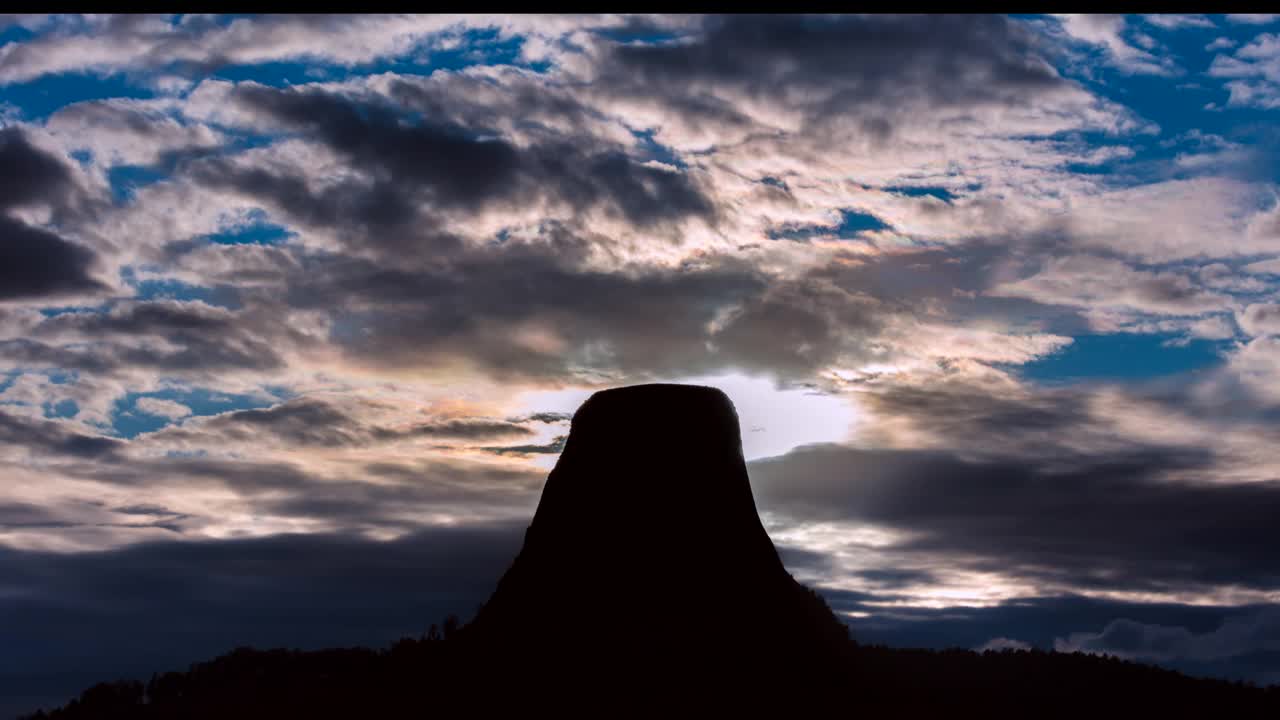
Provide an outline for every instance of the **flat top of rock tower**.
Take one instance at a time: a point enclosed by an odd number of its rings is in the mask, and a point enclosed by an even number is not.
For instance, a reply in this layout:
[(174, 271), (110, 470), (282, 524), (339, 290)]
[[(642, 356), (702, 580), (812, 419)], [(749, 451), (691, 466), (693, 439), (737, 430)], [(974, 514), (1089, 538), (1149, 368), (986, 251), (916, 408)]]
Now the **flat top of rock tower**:
[(697, 428), (697, 436), (703, 441), (730, 438), (740, 443), (739, 422), (734, 405), (722, 390), (706, 386), (656, 383), (629, 386), (599, 391), (589, 397), (574, 415), (569, 442), (579, 435), (590, 435), (601, 441), (600, 436), (605, 435), (620, 439), (623, 435), (634, 440), (638, 437), (660, 435), (668, 443), (694, 439), (682, 434), (693, 428)]

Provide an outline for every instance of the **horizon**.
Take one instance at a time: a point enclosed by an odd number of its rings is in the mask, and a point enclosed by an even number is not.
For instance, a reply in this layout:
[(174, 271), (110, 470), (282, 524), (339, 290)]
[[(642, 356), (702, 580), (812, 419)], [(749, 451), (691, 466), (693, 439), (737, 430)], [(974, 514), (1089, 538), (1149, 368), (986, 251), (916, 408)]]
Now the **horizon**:
[(467, 619), (514, 555), (579, 405), (596, 390), (656, 381), (720, 387), (735, 404), (755, 503), (788, 571), (821, 594), (861, 641), (899, 647), (1029, 648), (1105, 653), (1200, 675), (1280, 684), (1280, 531), (1280, 390), (1280, 15), (727, 16), (659, 15), (0, 15), (0, 661), (0, 716), (66, 700), (94, 681), (181, 668), (235, 647), (384, 646), (453, 613)]

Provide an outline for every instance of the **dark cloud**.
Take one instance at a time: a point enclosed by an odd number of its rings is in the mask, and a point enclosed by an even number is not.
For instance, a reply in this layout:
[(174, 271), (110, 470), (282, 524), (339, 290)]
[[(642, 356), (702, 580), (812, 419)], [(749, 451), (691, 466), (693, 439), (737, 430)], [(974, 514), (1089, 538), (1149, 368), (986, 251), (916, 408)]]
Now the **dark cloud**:
[[(1275, 645), (1274, 620), (1280, 605), (1224, 606), (1145, 602), (1125, 602), (1078, 596), (1034, 597), (1011, 600), (987, 607), (959, 606), (936, 608), (883, 604), (894, 600), (890, 593), (866, 593), (818, 588), (834, 610), (864, 614), (848, 619), (855, 636), (862, 642), (903, 647), (977, 648), (998, 637), (1012, 639), (1040, 649), (1090, 650), (1122, 655), (1163, 646), (1163, 652), (1151, 652), (1143, 659), (1194, 675), (1269, 683), (1280, 680), (1280, 654), (1266, 649)], [(1103, 644), (1103, 636), (1115, 642)]]
[(0, 444), (23, 448), (30, 452), (82, 459), (107, 459), (124, 448), (124, 442), (110, 438), (83, 434), (70, 429), (66, 424), (55, 421), (12, 415), (0, 408)]
[(179, 428), (163, 431), (156, 438), (177, 441), (188, 439), (197, 439), (236, 443), (253, 443), (268, 437), (294, 446), (318, 446), (341, 447), (360, 443), (364, 433), (357, 420), (335, 405), (319, 400), (303, 398), (264, 409), (240, 410), (190, 422)]
[(417, 636), (451, 612), (467, 618), (487, 596), (519, 548), (524, 524), (431, 528), (385, 543), (344, 536), (284, 536), (239, 540), (143, 544), (111, 551), (67, 554), (0, 549), (0, 572), (6, 591), (0, 595), (0, 642), (6, 649), (0, 660), (0, 693), (6, 710), (21, 712), (43, 702), (61, 702), (103, 678), (133, 676), (145, 681), (155, 671), (177, 670), (240, 646), (313, 648), (341, 646), (384, 646), (405, 635)]
[(66, 531), (80, 529), (159, 529), (180, 534), (184, 531), (179, 522), (191, 516), (171, 513), (166, 513), (163, 518), (149, 522), (135, 521), (115, 521), (105, 518), (100, 514), (94, 514), (57, 512), (48, 508), (27, 503), (10, 503), (0, 503), (0, 529), (9, 530), (29, 530), (42, 529)]
[(741, 96), (801, 111), (810, 123), (856, 119), (865, 133), (878, 138), (893, 133), (895, 120), (911, 113), (995, 106), (1030, 106), (1039, 95), (1068, 85), (1038, 54), (1035, 37), (1007, 17), (988, 15), (943, 16), (708, 16), (700, 31), (680, 42), (657, 44), (610, 44), (598, 72), (597, 83), (608, 94), (655, 98), (690, 119), (722, 125), (747, 122), (717, 91), (729, 90)]
[[(431, 455), (411, 462), (397, 461), (332, 463), (317, 469), (297, 462), (230, 458), (196, 454), (167, 454), (163, 457), (140, 456), (113, 458), (114, 462), (63, 466), (62, 472), (77, 478), (144, 492), (155, 488), (216, 489), (232, 493), (242, 505), (260, 517), (285, 518), (336, 531), (363, 533), (392, 530), (409, 531), (422, 526), (429, 518), (449, 517), (456, 521), (531, 516), (546, 477), (543, 471), (500, 463), (460, 460)], [(133, 440), (145, 449), (160, 439), (184, 436), (182, 427)], [(235, 442), (212, 436), (221, 451), (244, 452)], [(176, 522), (187, 518), (164, 517), (161, 522)], [(217, 518), (203, 518), (201, 522), (217, 523)]]
[[(6, 214), (0, 215), (0, 300), (36, 297), (46, 297), (102, 290), (105, 286), (91, 275), (97, 256), (87, 248), (67, 240), (51, 231), (31, 226)], [(5, 168), (0, 184), (0, 213), (5, 213), (12, 208), (37, 203), (57, 208), (71, 196), (74, 185), (67, 167), (57, 159), (32, 145), (17, 128), (0, 129), (0, 166)]]
[(300, 308), (344, 308), (335, 315), (331, 338), (355, 360), (383, 367), (423, 367), (460, 358), (498, 377), (564, 377), (568, 374), (624, 374), (634, 379), (677, 374), (694, 374), (731, 368), (793, 376), (804, 375), (838, 358), (851, 362), (876, 358), (873, 339), (883, 324), (881, 305), (873, 298), (835, 286), (819, 274), (784, 279), (764, 274), (742, 258), (716, 254), (679, 268), (639, 265), (604, 272), (577, 260), (588, 240), (568, 233), (540, 245), (515, 245), (477, 250), (415, 269), (388, 267), (373, 261), (348, 258), (314, 258), (292, 278), (287, 302)]
[(7, 530), (18, 529), (45, 528), (63, 528), (75, 525), (45, 508), (27, 503), (3, 502), (0, 506), (0, 527)]
[(1280, 587), (1280, 566), (1269, 549), (1280, 541), (1273, 518), (1280, 509), (1280, 484), (1271, 481), (1247, 484), (1214, 483), (1211, 452), (1184, 448), (1140, 447), (1068, 457), (976, 458), (959, 451), (871, 450), (832, 446), (808, 446), (777, 458), (755, 461), (750, 469), (760, 507), (804, 520), (837, 519), (906, 531), (909, 537), (885, 550), (899, 557), (1010, 575), (1038, 583), (1093, 590), (1187, 591), (1225, 585), (1270, 590)]
[(465, 73), (441, 73), (427, 77), (403, 75), (388, 79), (385, 90), (387, 97), (399, 105), (450, 126), (474, 128), (496, 128), (514, 126), (522, 133), (553, 143), (566, 127), (582, 132), (604, 118), (604, 113), (585, 105), (575, 89), (546, 82), (545, 77), (532, 76), (522, 70), (499, 67), (491, 68), (492, 74), (477, 76)]
[(418, 463), (377, 463), (366, 467), (364, 477), (345, 479), (312, 479), (288, 489), (257, 485), (252, 478), (238, 483), (238, 490), (246, 495), (256, 512), (306, 521), (348, 532), (412, 531), (422, 526), (424, 518), (448, 516), (466, 521), (476, 518), (531, 516), (545, 476), (541, 473), (486, 466), (475, 463), (422, 462)]
[(158, 505), (142, 503), (111, 508), (113, 512), (128, 515), (133, 515), (150, 516), (163, 518), (184, 519), (191, 516), (182, 513), (178, 513)]
[[(162, 529), (172, 533), (183, 534), (182, 521), (192, 517), (174, 512), (127, 512), (121, 510), (110, 511), (128, 517), (123, 519), (93, 507), (94, 503), (70, 503), (62, 507), (50, 507), (24, 502), (0, 502), (0, 530), (36, 530), (40, 529), (59, 530), (98, 529)], [(155, 520), (140, 520), (128, 518), (129, 514), (154, 516)]]
[(781, 559), (786, 567), (799, 578), (802, 574), (824, 576), (835, 570), (835, 564), (832, 557), (824, 553), (806, 549), (802, 547), (774, 542), (775, 546)]
[(513, 420), (515, 422), (528, 422), (533, 421), (548, 424), (555, 424), (569, 422), (572, 418), (572, 413), (552, 412), (538, 412)]
[[(484, 207), (522, 205), (540, 198), (558, 199), (579, 210), (603, 205), (638, 227), (689, 216), (711, 219), (716, 212), (710, 199), (687, 174), (646, 166), (628, 157), (620, 148), (599, 147), (589, 137), (573, 137), (522, 148), (492, 134), (491, 128), (455, 126), (429, 117), (411, 122), (406, 112), (392, 107), (313, 90), (278, 89), (246, 84), (236, 87), (233, 99), (333, 148), (373, 180), (368, 191), (377, 199), (361, 206), (395, 218), (423, 204), (436, 209), (476, 211)], [(222, 183), (261, 188), (272, 186), (264, 176), (231, 174)], [(291, 208), (302, 209), (300, 189), (276, 184), (275, 188)], [(207, 170), (199, 176), (215, 183)]]
[(965, 448), (970, 452), (980, 452), (984, 448), (1012, 449), (1022, 446), (1033, 452), (1047, 456), (1060, 451), (1059, 441), (1079, 437), (1092, 431), (1095, 420), (1090, 410), (1091, 397), (1088, 392), (1077, 389), (1035, 388), (1034, 392), (994, 392), (989, 388), (960, 381), (939, 381), (926, 386), (889, 385), (859, 396), (867, 407), (883, 417), (910, 421), (913, 427), (952, 447)]
[(461, 241), (443, 229), (439, 220), (417, 205), (407, 189), (386, 179), (345, 178), (322, 188), (314, 188), (303, 174), (279, 169), (270, 170), (236, 164), (223, 157), (201, 157), (184, 163), (184, 172), (195, 182), (206, 187), (236, 192), (272, 207), (291, 223), (337, 232), (347, 246), (354, 249), (376, 248), (406, 255), (449, 253), (461, 249)]
[(814, 275), (790, 282), (774, 282), (768, 290), (742, 303), (730, 314), (712, 340), (729, 363), (740, 362), (787, 376), (802, 376), (815, 369), (832, 363), (852, 350), (865, 357), (866, 348), (861, 346), (860, 340), (875, 336), (883, 325), (879, 303), (867, 296), (852, 294)]
[(152, 300), (117, 302), (100, 310), (61, 313), (43, 320), (25, 338), (0, 341), (0, 353), (12, 361), (26, 366), (51, 367), (107, 374), (123, 369), (151, 368), (176, 373), (200, 373), (219, 370), (244, 369), (271, 371), (286, 366), (280, 351), (289, 347), (307, 347), (312, 341), (305, 333), (279, 322), (279, 317), (267, 307), (233, 311), (199, 302)]
[(49, 297), (100, 290), (106, 287), (91, 274), (96, 258), (93, 252), (80, 245), (67, 241), (57, 235), (0, 214), (0, 300), (41, 297)]
[[(760, 292), (767, 280), (745, 265), (728, 259), (706, 268), (668, 269), (639, 267), (629, 271), (607, 272), (575, 266), (572, 256), (577, 245), (567, 243), (546, 248), (519, 247), (465, 255), (446, 264), (410, 271), (353, 259), (320, 260), (295, 277), (288, 301), (299, 307), (353, 308), (336, 314), (332, 337), (353, 359), (385, 367), (416, 367), (463, 358), (497, 376), (562, 377), (576, 369), (617, 370), (639, 373), (680, 372), (718, 367), (724, 361), (707, 347), (709, 325), (727, 306)], [(539, 328), (548, 342), (519, 342), (527, 328)], [(732, 359), (753, 366), (766, 361), (748, 357)]]
[(485, 447), (480, 449), (499, 455), (509, 454), (524, 455), (547, 454), (557, 454), (562, 452), (568, 435), (559, 435), (550, 443), (539, 445), (529, 445), (490, 447)]
[[(1127, 658), (1149, 661), (1165, 661), (1177, 659), (1200, 661), (1230, 658), (1257, 651), (1274, 653), (1280, 656), (1280, 607), (1269, 607), (1253, 613), (1244, 613), (1227, 619), (1217, 628), (1209, 632), (1197, 633), (1183, 626), (1146, 623), (1123, 617), (1110, 622), (1099, 632), (1076, 632), (1054, 642), (1058, 650), (1109, 654)], [(1280, 679), (1280, 666), (1275, 676)]]
[(471, 440), (528, 435), (533, 432), (524, 425), (508, 421), (478, 418), (460, 418), (422, 422), (400, 427), (386, 427), (367, 422), (359, 417), (361, 406), (345, 407), (319, 398), (301, 397), (267, 408), (234, 411), (188, 421), (181, 426), (161, 430), (154, 438), (165, 441), (202, 441), (208, 443), (253, 443), (269, 438), (287, 445), (340, 448), (424, 437)]
[(403, 435), (447, 438), (476, 439), (517, 435), (527, 435), (533, 433), (526, 426), (511, 422), (477, 419), (457, 419), (419, 424), (399, 431), (389, 431), (393, 437)]
[(852, 575), (877, 586), (888, 589), (895, 589), (913, 585), (925, 585), (934, 583), (937, 579), (933, 572), (925, 570), (898, 568), (881, 568), (853, 572)]
[(11, 127), (0, 129), (0, 164), (7, 170), (0, 182), (0, 211), (31, 204), (53, 204), (59, 202), (71, 191), (73, 184), (69, 170), (65, 164), (46, 152), (32, 145), (20, 129)]

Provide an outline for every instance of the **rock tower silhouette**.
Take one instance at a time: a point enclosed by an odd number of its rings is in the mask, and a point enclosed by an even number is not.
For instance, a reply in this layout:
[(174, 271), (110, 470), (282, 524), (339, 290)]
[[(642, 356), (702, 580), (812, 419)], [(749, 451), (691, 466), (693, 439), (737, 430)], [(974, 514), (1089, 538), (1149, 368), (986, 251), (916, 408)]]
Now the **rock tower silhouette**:
[[(686, 693), (764, 681), (772, 686), (819, 683), (850, 645), (847, 630), (817, 595), (794, 580), (785, 569), (758, 516), (743, 459), (738, 418), (731, 400), (717, 388), (653, 383), (595, 392), (576, 412), (563, 453), (548, 478), (522, 548), (491, 597), (462, 634), (482, 649), (492, 672), (495, 663), (532, 680), (544, 671), (590, 681), (615, 693), (641, 687)], [(549, 653), (555, 653), (554, 671), (546, 666)]]

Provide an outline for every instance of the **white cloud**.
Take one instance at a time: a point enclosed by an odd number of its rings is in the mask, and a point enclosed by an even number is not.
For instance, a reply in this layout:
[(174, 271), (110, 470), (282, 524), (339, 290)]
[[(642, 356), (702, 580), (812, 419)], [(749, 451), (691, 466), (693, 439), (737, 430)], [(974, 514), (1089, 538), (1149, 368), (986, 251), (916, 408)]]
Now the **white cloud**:
[(0, 84), (23, 82), (48, 74), (79, 71), (108, 74), (125, 70), (162, 68), (178, 62), (199, 65), (248, 64), (290, 60), (302, 60), (348, 66), (420, 52), (430, 53), (437, 43), (457, 42), (457, 35), (468, 29), (497, 29), (505, 38), (524, 33), (536, 37), (544, 49), (557, 46), (559, 39), (586, 28), (616, 26), (623, 18), (606, 15), (553, 16), (513, 15), (384, 14), (362, 15), (267, 16), (222, 22), (211, 16), (189, 15), (176, 24), (166, 17), (137, 15), (78, 18), (61, 16), (53, 23), (61, 31), (46, 33), (26, 42), (10, 42), (0, 49)]
[(146, 414), (171, 420), (177, 420), (192, 414), (191, 408), (178, 402), (168, 399), (149, 397), (138, 398), (135, 405), (138, 411)]
[(1118, 260), (1087, 256), (1070, 256), (1048, 260), (1037, 273), (1024, 279), (1003, 283), (988, 290), (987, 295), (1002, 297), (1022, 297), (1040, 302), (1073, 306), (1094, 311), (1112, 311), (1167, 315), (1195, 315), (1227, 309), (1230, 302), (1228, 298), (1200, 289), (1189, 276), (1171, 272), (1152, 272), (1135, 269)]
[(1058, 652), (1081, 652), (1113, 655), (1124, 658), (1148, 660), (1213, 660), (1232, 657), (1258, 651), (1272, 651), (1280, 649), (1280, 614), (1273, 610), (1263, 610), (1227, 619), (1217, 629), (1198, 634), (1183, 627), (1140, 623), (1129, 619), (1115, 619), (1099, 633), (1082, 632), (1055, 639), (1054, 646)]
[(1226, 17), (1229, 22), (1240, 24), (1260, 25), (1275, 22), (1280, 15), (1272, 14), (1227, 14)]
[(1208, 71), (1210, 76), (1230, 79), (1225, 85), (1229, 92), (1228, 106), (1251, 106), (1267, 109), (1280, 107), (1280, 36), (1264, 32), (1239, 48), (1232, 55), (1220, 54), (1215, 57)]
[(1240, 327), (1251, 336), (1270, 335), (1280, 334), (1280, 305), (1272, 304), (1250, 304), (1237, 317)]
[(990, 651), (999, 652), (1007, 650), (1028, 650), (1032, 649), (1032, 645), (1024, 641), (1003, 637), (994, 637), (982, 645), (973, 649), (977, 652), (981, 652)]
[(1195, 14), (1149, 14), (1142, 17), (1148, 23), (1164, 29), (1199, 28), (1211, 28), (1216, 26), (1206, 15)]
[(1254, 262), (1243, 267), (1244, 271), (1249, 273), (1269, 275), (1280, 275), (1280, 258), (1272, 259)]
[(1065, 14), (1056, 16), (1066, 34), (1077, 41), (1103, 48), (1113, 64), (1122, 71), (1138, 74), (1172, 75), (1179, 71), (1176, 64), (1170, 57), (1157, 55), (1128, 43), (1124, 36), (1128, 28), (1126, 16), (1120, 15), (1097, 14)]

